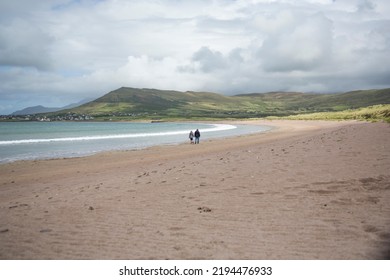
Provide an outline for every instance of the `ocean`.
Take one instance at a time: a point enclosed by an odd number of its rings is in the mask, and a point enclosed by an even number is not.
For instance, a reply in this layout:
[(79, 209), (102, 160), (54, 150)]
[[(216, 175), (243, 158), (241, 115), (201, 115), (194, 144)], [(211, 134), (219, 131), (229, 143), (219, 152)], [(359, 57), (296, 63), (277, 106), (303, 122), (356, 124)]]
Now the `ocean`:
[(197, 129), (201, 132), (201, 142), (208, 139), (229, 137), (238, 135), (256, 133), (270, 130), (268, 126), (244, 125), (212, 124), (188, 123), (173, 123), (169, 122), (153, 123), (102, 122), (0, 122), (0, 164), (20, 160), (29, 160), (76, 157), (91, 155), (99, 152), (115, 150), (126, 150), (139, 149), (159, 145), (172, 145), (189, 142), (188, 133)]

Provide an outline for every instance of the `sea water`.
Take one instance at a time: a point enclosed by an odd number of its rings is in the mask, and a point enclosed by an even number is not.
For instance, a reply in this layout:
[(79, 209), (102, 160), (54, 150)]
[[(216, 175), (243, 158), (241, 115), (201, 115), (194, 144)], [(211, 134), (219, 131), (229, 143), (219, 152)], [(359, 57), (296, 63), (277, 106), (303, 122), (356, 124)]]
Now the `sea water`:
[(169, 122), (155, 123), (98, 122), (0, 122), (0, 164), (20, 160), (30, 160), (54, 158), (61, 158), (85, 156), (105, 151), (140, 149), (157, 145), (170, 145), (183, 143), (188, 141), (189, 132), (198, 129), (201, 133), (201, 142), (208, 139), (221, 138), (245, 134), (262, 132), (270, 129), (270, 127), (253, 125), (208, 124), (192, 123), (173, 123)]

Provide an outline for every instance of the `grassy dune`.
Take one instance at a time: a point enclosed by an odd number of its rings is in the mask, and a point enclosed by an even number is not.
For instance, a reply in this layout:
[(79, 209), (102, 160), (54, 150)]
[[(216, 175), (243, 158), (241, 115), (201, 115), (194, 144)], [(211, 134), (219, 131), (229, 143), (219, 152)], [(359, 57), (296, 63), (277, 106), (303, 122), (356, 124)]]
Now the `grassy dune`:
[(357, 109), (351, 110), (347, 110), (336, 112), (323, 112), (317, 113), (303, 114), (293, 115), (285, 117), (268, 117), (268, 119), (279, 119), (302, 120), (353, 120), (376, 121), (385, 121), (390, 123), (390, 104), (383, 105), (376, 105)]

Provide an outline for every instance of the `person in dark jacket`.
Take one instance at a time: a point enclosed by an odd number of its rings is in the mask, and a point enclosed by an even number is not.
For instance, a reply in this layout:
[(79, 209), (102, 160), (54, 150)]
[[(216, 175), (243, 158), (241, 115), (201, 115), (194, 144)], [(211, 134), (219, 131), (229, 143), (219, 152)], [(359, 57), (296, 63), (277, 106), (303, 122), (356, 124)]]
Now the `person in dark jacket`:
[(197, 128), (194, 134), (195, 138), (195, 144), (199, 144), (200, 133), (198, 129)]

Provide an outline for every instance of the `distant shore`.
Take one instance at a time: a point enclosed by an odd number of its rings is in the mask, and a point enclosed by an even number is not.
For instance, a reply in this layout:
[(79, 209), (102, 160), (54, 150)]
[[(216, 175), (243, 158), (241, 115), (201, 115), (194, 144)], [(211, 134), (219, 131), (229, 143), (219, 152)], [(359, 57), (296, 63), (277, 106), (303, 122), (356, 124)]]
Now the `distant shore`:
[(0, 259), (386, 259), (390, 258), (390, 149), (390, 125), (386, 123), (262, 120), (238, 122), (274, 126), (273, 130), (264, 133), (204, 141), (197, 145), (158, 146), (142, 150), (109, 152), (77, 158), (30, 161), (21, 161), (0, 165)]

